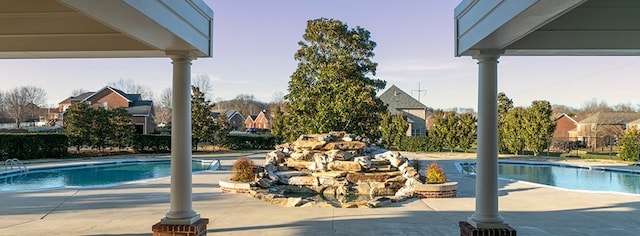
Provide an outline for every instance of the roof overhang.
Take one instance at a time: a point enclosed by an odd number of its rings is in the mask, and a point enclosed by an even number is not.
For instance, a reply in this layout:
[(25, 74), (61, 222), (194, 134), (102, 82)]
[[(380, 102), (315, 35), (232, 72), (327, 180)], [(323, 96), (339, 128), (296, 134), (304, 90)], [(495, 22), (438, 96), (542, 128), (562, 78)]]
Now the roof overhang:
[(0, 9), (0, 58), (79, 58), (166, 57), (174, 52), (187, 52), (197, 57), (210, 57), (212, 49), (212, 27), (213, 11), (201, 0), (31, 0), (3, 0)]
[(632, 0), (495, 0), (488, 1), (470, 0), (464, 0), (455, 8), (455, 56), (470, 56), (485, 51), (497, 51), (502, 55), (525, 56), (640, 56), (640, 1)]

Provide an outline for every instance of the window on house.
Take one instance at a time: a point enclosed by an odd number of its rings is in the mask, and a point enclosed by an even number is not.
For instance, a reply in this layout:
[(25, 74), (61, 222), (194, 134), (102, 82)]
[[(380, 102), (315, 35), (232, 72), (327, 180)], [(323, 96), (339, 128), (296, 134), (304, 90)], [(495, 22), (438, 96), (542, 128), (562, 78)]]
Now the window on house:
[(421, 136), (422, 134), (421, 129), (412, 129), (411, 135), (414, 136)]
[(102, 106), (104, 109), (108, 109), (108, 102), (106, 101), (104, 102), (102, 102)]

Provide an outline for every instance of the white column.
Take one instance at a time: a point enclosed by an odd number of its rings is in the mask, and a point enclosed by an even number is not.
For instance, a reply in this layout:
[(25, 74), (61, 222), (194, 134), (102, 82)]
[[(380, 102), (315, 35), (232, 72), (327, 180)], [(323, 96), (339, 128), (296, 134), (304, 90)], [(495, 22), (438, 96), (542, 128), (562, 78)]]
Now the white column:
[(191, 85), (190, 81), (191, 75), (191, 61), (196, 58), (191, 57), (188, 53), (172, 55), (173, 73), (172, 115), (171, 142), (171, 180), (170, 203), (170, 210), (166, 213), (166, 217), (161, 220), (161, 224), (178, 225), (191, 225), (200, 219), (200, 215), (193, 211), (192, 206), (192, 145), (191, 122)]
[(499, 53), (495, 52), (491, 53), (480, 53), (473, 58), (478, 60), (479, 70), (478, 99), (478, 123), (476, 181), (476, 205), (475, 212), (468, 220), (469, 223), (477, 228), (503, 228), (507, 227), (498, 211), (498, 176), (497, 172), (498, 158), (497, 102), (497, 68)]

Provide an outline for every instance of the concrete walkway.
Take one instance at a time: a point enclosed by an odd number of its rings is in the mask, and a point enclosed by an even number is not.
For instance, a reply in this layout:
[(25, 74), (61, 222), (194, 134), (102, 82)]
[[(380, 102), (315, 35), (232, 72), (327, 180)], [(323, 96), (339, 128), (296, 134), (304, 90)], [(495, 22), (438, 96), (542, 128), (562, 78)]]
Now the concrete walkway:
[[(411, 199), (381, 208), (367, 209), (295, 208), (277, 206), (242, 195), (222, 193), (218, 187), (218, 179), (229, 177), (231, 164), (239, 156), (248, 155), (260, 163), (264, 158), (264, 153), (250, 154), (246, 153), (239, 155), (213, 155), (204, 157), (221, 159), (225, 170), (201, 173), (193, 175), (193, 207), (202, 217), (211, 219), (208, 228), (209, 235), (459, 235), (458, 221), (465, 220), (474, 212), (475, 181), (473, 176), (457, 173), (453, 163), (471, 157), (404, 154), (409, 157), (423, 160), (423, 166), (435, 159), (444, 168), (450, 180), (459, 182), (458, 197), (449, 199)], [(69, 189), (16, 193), (0, 193), (0, 235), (151, 235), (151, 226), (159, 221), (169, 209), (169, 177), (154, 180), (98, 189)], [(500, 181), (500, 211), (506, 222), (518, 231), (518, 235), (637, 235), (640, 229), (640, 195), (584, 192), (563, 190), (522, 182)]]

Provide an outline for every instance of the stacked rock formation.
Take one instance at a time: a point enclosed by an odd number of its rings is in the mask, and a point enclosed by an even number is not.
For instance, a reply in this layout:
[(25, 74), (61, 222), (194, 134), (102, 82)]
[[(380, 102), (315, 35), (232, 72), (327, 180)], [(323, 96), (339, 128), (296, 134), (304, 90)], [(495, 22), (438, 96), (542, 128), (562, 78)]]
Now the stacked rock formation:
[[(343, 132), (331, 132), (326, 134), (303, 135), (294, 142), (278, 145), (275, 150), (267, 154), (264, 166), (258, 170), (257, 180), (254, 185), (262, 188), (252, 193), (259, 198), (275, 199), (288, 192), (304, 192), (317, 193), (327, 198), (334, 199), (342, 199), (347, 196), (360, 195), (370, 195), (375, 200), (354, 204), (358, 206), (372, 207), (413, 196), (413, 186), (421, 184), (418, 173), (409, 160), (398, 153), (394, 153), (371, 144), (367, 140), (354, 135)], [(342, 207), (354, 207), (353, 203), (342, 202)]]

